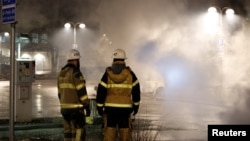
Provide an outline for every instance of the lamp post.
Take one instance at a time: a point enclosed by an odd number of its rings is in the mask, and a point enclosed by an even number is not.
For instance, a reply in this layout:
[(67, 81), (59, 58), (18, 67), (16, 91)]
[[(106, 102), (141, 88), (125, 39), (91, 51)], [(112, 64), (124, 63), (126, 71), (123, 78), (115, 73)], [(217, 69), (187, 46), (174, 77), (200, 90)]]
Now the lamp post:
[(234, 15), (234, 10), (232, 8), (226, 7), (221, 8), (219, 7), (213, 6), (215, 7), (212, 7), (208, 8), (208, 12), (209, 14), (213, 14), (213, 18), (214, 16), (218, 16), (218, 20), (216, 21), (218, 21), (217, 34), (218, 36), (217, 41), (217, 45), (218, 55), (222, 57), (224, 53), (224, 41), (223, 37), (224, 33), (223, 20), (223, 15), (228, 16), (226, 17)]
[(220, 94), (223, 94), (224, 92), (223, 76), (224, 72), (223, 68), (223, 62), (224, 46), (224, 41), (223, 36), (224, 32), (223, 21), (223, 15), (228, 16), (234, 15), (234, 10), (228, 7), (222, 7), (224, 8), (216, 7), (210, 7), (209, 9), (208, 7), (208, 12), (214, 14), (218, 14), (218, 28), (217, 32), (218, 36), (217, 45), (217, 54), (219, 58), (218, 58), (220, 69), (221, 76), (220, 81)]
[(74, 39), (72, 47), (74, 49), (78, 48), (76, 41), (76, 29), (77, 27), (81, 28), (85, 28), (86, 26), (84, 23), (80, 22), (74, 23), (68, 22), (64, 24), (65, 29), (66, 28), (70, 28), (72, 24), (73, 26), (73, 35)]

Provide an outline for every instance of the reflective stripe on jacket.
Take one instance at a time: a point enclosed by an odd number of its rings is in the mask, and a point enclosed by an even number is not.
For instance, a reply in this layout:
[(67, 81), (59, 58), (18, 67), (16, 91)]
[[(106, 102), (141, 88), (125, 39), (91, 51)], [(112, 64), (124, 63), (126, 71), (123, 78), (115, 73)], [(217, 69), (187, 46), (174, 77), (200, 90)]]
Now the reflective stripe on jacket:
[[(132, 91), (133, 87), (139, 83), (137, 79), (133, 82), (133, 76), (132, 76), (130, 68), (125, 66), (125, 62), (113, 62), (114, 68), (107, 68), (105, 73), (107, 78), (107, 79), (101, 81), (99, 85), (100, 85), (107, 90), (107, 92), (105, 98), (105, 102), (103, 103), (105, 107), (109, 107), (126, 108), (132, 108), (133, 106)], [(96, 103), (99, 104), (96, 106), (100, 106), (100, 103)], [(113, 70), (116, 69), (118, 70)]]
[[(132, 82), (131, 75), (128, 75), (127, 80), (129, 81), (124, 81), (123, 83), (125, 84), (112, 84), (114, 83), (112, 80), (108, 79), (108, 83), (111, 83), (109, 84), (104, 83), (106, 82), (101, 81), (100, 84), (101, 85), (106, 88), (109, 89), (108, 92), (105, 103), (104, 105), (107, 107), (111, 107), (128, 108), (132, 108), (133, 101), (132, 103), (131, 93), (133, 86), (134, 86), (139, 83), (137, 79), (133, 84)], [(139, 102), (135, 103), (134, 104), (139, 105)], [(98, 106), (104, 106), (102, 105), (98, 104), (100, 105)]]
[(107, 67), (105, 72), (104, 73), (98, 86), (96, 99), (98, 111), (104, 109), (105, 114), (116, 114), (121, 115), (119, 114), (125, 115), (130, 114), (133, 110), (134, 106), (137, 106), (139, 109), (140, 99), (140, 85), (138, 80), (134, 72), (128, 67), (126, 65), (124, 61), (114, 61), (110, 67)]
[(62, 109), (66, 109), (77, 108), (83, 107), (84, 104), (88, 104), (88, 100), (87, 93), (85, 85), (85, 81), (82, 74), (79, 69), (78, 69), (74, 66), (70, 64), (68, 64), (62, 69), (58, 77), (58, 93), (60, 101), (61, 107)]

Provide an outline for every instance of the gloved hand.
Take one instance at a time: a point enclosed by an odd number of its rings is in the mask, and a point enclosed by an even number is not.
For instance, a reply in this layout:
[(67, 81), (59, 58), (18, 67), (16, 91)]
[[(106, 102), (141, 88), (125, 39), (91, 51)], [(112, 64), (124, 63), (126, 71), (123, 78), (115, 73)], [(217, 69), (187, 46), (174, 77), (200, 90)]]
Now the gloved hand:
[(98, 113), (100, 116), (103, 116), (104, 111), (103, 113), (103, 107), (97, 107)]
[(94, 121), (93, 117), (87, 116), (85, 118), (85, 123), (91, 125), (95, 122)]
[(133, 115), (135, 116), (138, 112), (139, 106), (137, 105), (133, 105)]

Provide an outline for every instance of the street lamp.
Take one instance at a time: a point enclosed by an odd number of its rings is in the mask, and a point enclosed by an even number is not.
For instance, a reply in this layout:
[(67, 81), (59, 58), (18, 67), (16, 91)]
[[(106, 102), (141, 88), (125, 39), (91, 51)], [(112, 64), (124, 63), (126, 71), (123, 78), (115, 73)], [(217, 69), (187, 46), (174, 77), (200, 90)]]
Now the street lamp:
[(218, 48), (222, 53), (223, 51), (224, 41), (222, 37), (224, 28), (223, 25), (223, 16), (225, 13), (225, 16), (230, 17), (233, 15), (234, 15), (234, 10), (232, 8), (226, 7), (221, 8), (219, 7), (213, 6), (215, 7), (212, 7), (208, 8), (208, 12), (210, 15), (211, 13), (213, 17), (216, 16), (218, 16), (218, 28), (217, 33), (219, 36), (218, 43), (217, 41)]
[(218, 28), (217, 33), (219, 37), (217, 44), (218, 54), (217, 54), (219, 58), (218, 62), (220, 66), (220, 71), (221, 75), (220, 82), (221, 87), (220, 88), (220, 93), (223, 94), (224, 85), (223, 78), (224, 71), (223, 70), (224, 66), (223, 68), (223, 62), (224, 46), (224, 41), (222, 36), (223, 34), (224, 29), (223, 24), (223, 15), (228, 16), (226, 17), (234, 15), (234, 10), (228, 7), (222, 7), (224, 8), (216, 7), (212, 7), (208, 8), (208, 10), (209, 15), (210, 14), (214, 14), (212, 15), (213, 17), (217, 15), (218, 17), (219, 15), (218, 20), (219, 20), (218, 23)]
[(74, 38), (74, 40), (72, 48), (76, 48), (74, 49), (78, 48), (77, 44), (76, 43), (76, 29), (77, 27), (82, 28), (82, 29), (86, 27), (86, 25), (85, 24), (80, 22), (75, 23), (67, 22), (69, 23), (65, 23), (64, 26), (64, 27), (68, 29), (69, 27), (70, 29), (72, 24), (73, 26), (73, 30), (74, 34), (73, 32)]
[(224, 13), (222, 12), (226, 12), (225, 13), (226, 16), (230, 16), (234, 15), (234, 10), (232, 8), (226, 7), (221, 8), (219, 7), (214, 7), (216, 6), (208, 8), (208, 13), (215, 14), (220, 14), (218, 15), (219, 17), (219, 33), (221, 34), (223, 30), (223, 15)]

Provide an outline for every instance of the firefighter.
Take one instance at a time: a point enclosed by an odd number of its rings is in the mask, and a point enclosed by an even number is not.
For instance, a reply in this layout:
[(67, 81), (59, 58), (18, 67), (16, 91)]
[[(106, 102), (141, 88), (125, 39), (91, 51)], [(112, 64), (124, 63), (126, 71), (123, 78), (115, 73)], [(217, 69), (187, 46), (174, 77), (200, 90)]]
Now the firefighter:
[(138, 111), (140, 102), (140, 85), (138, 80), (135, 74), (129, 66), (126, 66), (125, 59), (127, 59), (126, 56), (125, 51), (121, 49), (116, 49), (113, 53), (113, 61), (111, 66), (107, 67), (103, 75), (99, 84), (98, 85), (96, 101), (97, 103), (97, 107), (99, 115), (103, 116), (104, 122), (104, 141), (116, 141), (117, 135), (121, 141), (132, 141), (131, 114), (136, 115)]
[(85, 114), (84, 110), (85, 107), (89, 107), (89, 101), (85, 85), (85, 80), (80, 70), (80, 54), (78, 50), (72, 49), (68, 52), (67, 57), (67, 63), (61, 70), (58, 77), (58, 96), (60, 103), (61, 109), (61, 113), (63, 117), (64, 133), (64, 141), (85, 141), (85, 139), (86, 133), (84, 128), (85, 126)]

